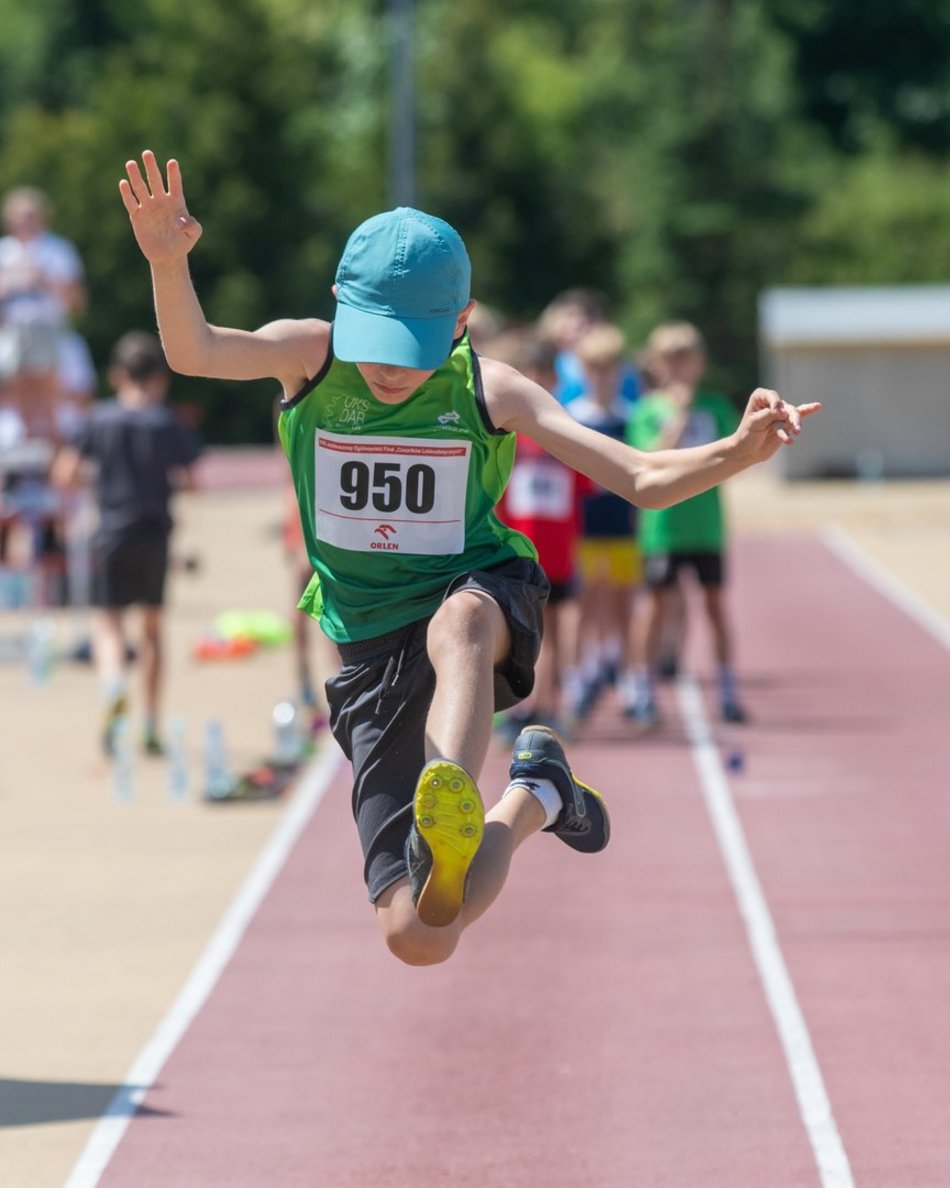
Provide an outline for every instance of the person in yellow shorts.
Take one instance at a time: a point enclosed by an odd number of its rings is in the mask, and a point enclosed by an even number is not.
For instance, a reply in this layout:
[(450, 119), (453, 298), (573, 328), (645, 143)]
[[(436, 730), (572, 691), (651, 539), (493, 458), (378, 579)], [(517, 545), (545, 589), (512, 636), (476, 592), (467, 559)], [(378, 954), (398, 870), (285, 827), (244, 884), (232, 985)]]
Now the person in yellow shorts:
[[(596, 487), (583, 499), (578, 547), (578, 569), (580, 584), (576, 663), (568, 682), (569, 717), (577, 723), (589, 715), (603, 691), (616, 682), (627, 651), (635, 592), (642, 581), (642, 565), (637, 540), (637, 510), (628, 502), (604, 488)], [(584, 425), (619, 441), (625, 440), (630, 407), (620, 394), (619, 379), (625, 356), (624, 334), (615, 326), (604, 324), (590, 328), (580, 339), (575, 349), (585, 378), (586, 391), (567, 406), (573, 417)]]

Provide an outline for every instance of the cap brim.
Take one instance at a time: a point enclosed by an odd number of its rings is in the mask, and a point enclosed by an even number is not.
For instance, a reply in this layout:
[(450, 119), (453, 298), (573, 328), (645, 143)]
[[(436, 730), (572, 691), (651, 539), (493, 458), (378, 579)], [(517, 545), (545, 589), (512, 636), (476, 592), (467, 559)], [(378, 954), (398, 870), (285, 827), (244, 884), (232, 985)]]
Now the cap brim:
[(347, 362), (384, 364), (419, 370), (435, 370), (445, 361), (451, 350), (457, 318), (457, 313), (444, 318), (422, 319), (402, 319), (365, 311), (338, 302), (333, 327), (333, 353), (340, 359)]

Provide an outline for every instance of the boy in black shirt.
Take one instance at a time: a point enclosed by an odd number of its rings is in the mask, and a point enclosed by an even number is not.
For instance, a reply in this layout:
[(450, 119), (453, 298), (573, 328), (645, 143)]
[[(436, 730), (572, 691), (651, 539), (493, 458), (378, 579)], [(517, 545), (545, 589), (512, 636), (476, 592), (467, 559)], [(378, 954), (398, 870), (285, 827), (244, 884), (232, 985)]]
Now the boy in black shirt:
[(66, 488), (79, 481), (84, 459), (96, 464), (95, 491), (100, 523), (94, 540), (93, 603), (98, 609), (94, 645), (96, 665), (107, 703), (102, 745), (108, 756), (114, 752), (116, 723), (128, 708), (123, 666), (125, 650), (122, 613), (133, 604), (143, 607), (142, 650), (145, 705), (144, 750), (154, 755), (163, 753), (157, 726), (162, 677), (162, 619), (169, 544), (173, 523), (168, 506), (174, 486), (193, 486), (192, 467), (201, 451), (196, 436), (180, 423), (164, 402), (171, 377), (158, 336), (134, 330), (119, 339), (113, 350), (109, 376), (117, 397), (97, 405), (70, 445), (63, 448), (53, 464), (53, 482)]

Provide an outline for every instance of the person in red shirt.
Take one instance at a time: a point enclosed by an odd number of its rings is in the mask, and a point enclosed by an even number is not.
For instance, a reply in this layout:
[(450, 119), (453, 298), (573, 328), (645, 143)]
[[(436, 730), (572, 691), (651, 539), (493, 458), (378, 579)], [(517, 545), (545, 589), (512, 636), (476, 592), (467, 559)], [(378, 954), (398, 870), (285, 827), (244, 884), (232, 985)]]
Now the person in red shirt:
[[(511, 711), (500, 723), (498, 734), (513, 739), (527, 722), (537, 722), (563, 732), (564, 726), (560, 709), (562, 674), (573, 649), (572, 639), (575, 628), (575, 556), (581, 498), (593, 488), (589, 480), (563, 464), (530, 439), (519, 435), (515, 462), (509, 483), (497, 510), (502, 521), (528, 536), (538, 549), (539, 561), (552, 586), (544, 612), (542, 645), (536, 669), (535, 689), (528, 710)], [(491, 345), (493, 356), (502, 358), (537, 383), (552, 392), (556, 384), (556, 348), (530, 330), (506, 335)]]

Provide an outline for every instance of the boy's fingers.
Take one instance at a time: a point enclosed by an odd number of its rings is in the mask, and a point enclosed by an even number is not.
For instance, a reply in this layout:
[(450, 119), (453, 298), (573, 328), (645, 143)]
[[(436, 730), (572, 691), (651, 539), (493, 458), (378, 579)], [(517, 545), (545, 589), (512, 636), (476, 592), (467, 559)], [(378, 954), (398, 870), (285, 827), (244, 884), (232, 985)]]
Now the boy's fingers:
[(750, 426), (755, 429), (767, 429), (774, 420), (773, 411), (770, 406), (766, 405), (752, 412), (749, 418)]
[(168, 191), (170, 196), (184, 205), (184, 199), (182, 179), (179, 165), (176, 159), (170, 159), (167, 163), (167, 171)]
[(149, 195), (148, 188), (143, 178), (137, 161), (133, 160), (126, 161), (126, 169), (129, 185), (132, 192), (140, 204), (144, 202)]
[(793, 405), (783, 405), (788, 420), (788, 424), (794, 433), (797, 434), (801, 432), (801, 416), (797, 407)]
[(126, 179), (122, 179), (119, 183), (120, 194), (126, 209), (129, 215), (134, 215), (139, 209), (139, 203), (133, 194), (129, 183)]
[(153, 197), (164, 197), (166, 192), (164, 182), (161, 171), (153, 152), (146, 150), (143, 154), (143, 161), (149, 186)]

